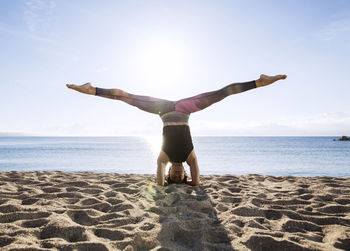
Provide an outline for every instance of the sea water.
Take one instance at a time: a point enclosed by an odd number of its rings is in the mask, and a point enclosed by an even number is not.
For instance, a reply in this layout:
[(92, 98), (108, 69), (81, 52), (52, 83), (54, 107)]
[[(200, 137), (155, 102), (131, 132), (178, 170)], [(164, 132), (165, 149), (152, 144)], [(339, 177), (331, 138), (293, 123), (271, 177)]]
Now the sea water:
[[(199, 164), (201, 174), (248, 174), (277, 175), (315, 176), (336, 176), (350, 177), (350, 142), (332, 140), (338, 137), (194, 137), (193, 141)], [(161, 137), (0, 137), (0, 171), (34, 171), (38, 170), (82, 171), (147, 174), (155, 174), (157, 157), (161, 147)], [(186, 164), (185, 169), (189, 172), (189, 168)]]

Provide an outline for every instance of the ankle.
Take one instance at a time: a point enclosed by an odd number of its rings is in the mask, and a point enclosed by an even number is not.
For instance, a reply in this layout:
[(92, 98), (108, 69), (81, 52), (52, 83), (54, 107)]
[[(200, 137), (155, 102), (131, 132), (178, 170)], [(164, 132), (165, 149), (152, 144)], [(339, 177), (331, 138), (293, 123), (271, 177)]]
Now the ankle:
[(91, 95), (96, 95), (97, 91), (97, 88), (96, 87), (92, 87)]
[(255, 81), (256, 87), (260, 87), (263, 86), (263, 82), (260, 78), (256, 80)]

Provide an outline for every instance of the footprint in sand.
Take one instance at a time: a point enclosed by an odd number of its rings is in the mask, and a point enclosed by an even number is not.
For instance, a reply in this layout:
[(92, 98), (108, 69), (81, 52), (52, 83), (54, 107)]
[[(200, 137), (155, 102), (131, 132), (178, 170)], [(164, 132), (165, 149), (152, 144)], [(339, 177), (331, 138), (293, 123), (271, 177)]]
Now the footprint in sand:
[[(97, 251), (108, 251), (109, 249), (102, 243), (98, 243), (90, 242), (84, 243), (64, 244), (53, 243), (46, 241), (45, 240), (42, 244), (43, 248), (56, 248), (59, 250), (65, 251), (66, 250), (68, 251), (73, 250), (86, 251), (90, 250)], [(40, 251), (43, 249), (37, 249), (39, 250), (33, 249), (29, 249), (32, 251)]]
[(14, 213), (10, 213), (2, 215), (0, 215), (0, 223), (9, 223), (14, 222), (20, 220), (36, 219), (41, 218), (46, 218), (50, 216), (52, 214), (48, 212), (16, 212)]
[(102, 228), (97, 228), (93, 230), (93, 233), (98, 237), (107, 239), (115, 241), (116, 240), (122, 240), (125, 238), (129, 237), (130, 235), (124, 232), (117, 230), (113, 230)]
[(350, 238), (346, 238), (344, 239), (338, 239), (336, 243), (335, 242), (334, 247), (339, 248), (337, 249), (341, 249), (348, 250), (350, 246)]
[(50, 221), (46, 219), (34, 219), (36, 220), (32, 220), (24, 221), (22, 222), (21, 226), (27, 228), (35, 228), (40, 227), (45, 225)]
[(73, 221), (77, 223), (77, 224), (87, 226), (95, 225), (99, 222), (96, 219), (89, 216), (87, 211), (81, 210), (70, 210), (66, 212), (68, 213), (67, 214), (72, 220)]
[(269, 247), (269, 250), (306, 250), (302, 246), (290, 241), (286, 240), (278, 240), (274, 238), (269, 236), (259, 235), (253, 235), (244, 243), (246, 247), (252, 250), (262, 250), (261, 247)]
[(322, 228), (316, 224), (305, 221), (289, 220), (283, 224), (282, 227), (283, 230), (289, 232), (312, 232), (322, 232)]
[(3, 237), (0, 236), (0, 248), (3, 247), (4, 247), (10, 244), (15, 241), (15, 238)]
[(0, 206), (0, 212), (3, 213), (8, 213), (20, 211), (23, 209), (20, 206), (8, 204), (6, 205)]
[(43, 192), (48, 193), (54, 193), (61, 192), (61, 188), (52, 187), (48, 187), (46, 188), (42, 188)]
[(70, 226), (66, 227), (57, 225), (50, 225), (43, 228), (40, 233), (40, 238), (43, 239), (56, 238), (60, 238), (64, 239), (69, 242), (76, 242), (85, 241), (88, 239), (87, 238), (84, 227), (76, 226)]
[(59, 198), (84, 198), (84, 197), (81, 193), (67, 192), (65, 193), (58, 193), (57, 196)]
[(31, 205), (35, 203), (40, 199), (37, 198), (30, 198), (22, 200), (22, 205)]

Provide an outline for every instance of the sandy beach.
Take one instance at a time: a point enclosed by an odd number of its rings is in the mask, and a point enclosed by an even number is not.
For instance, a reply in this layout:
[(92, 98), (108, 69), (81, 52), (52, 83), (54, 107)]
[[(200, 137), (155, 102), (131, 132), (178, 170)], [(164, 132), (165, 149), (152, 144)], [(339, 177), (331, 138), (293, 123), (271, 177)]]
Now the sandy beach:
[(350, 250), (350, 178), (318, 177), (309, 178), (286, 176), (280, 177), (256, 175), (235, 176), (231, 175), (201, 175), (201, 186), (197, 187), (173, 184), (166, 187), (155, 186), (155, 175), (126, 175), (88, 172), (72, 173), (58, 172), (0, 172), (0, 250), (7, 250), (239, 250)]

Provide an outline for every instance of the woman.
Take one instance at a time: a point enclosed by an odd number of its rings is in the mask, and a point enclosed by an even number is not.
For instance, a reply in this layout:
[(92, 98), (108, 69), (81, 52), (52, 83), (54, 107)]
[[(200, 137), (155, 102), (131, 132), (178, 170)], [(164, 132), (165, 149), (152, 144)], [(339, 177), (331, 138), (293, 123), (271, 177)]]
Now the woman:
[[(267, 76), (262, 74), (258, 80), (241, 83), (233, 83), (221, 89), (211, 92), (203, 93), (196, 96), (175, 101), (171, 101), (145, 96), (131, 94), (119, 89), (106, 89), (94, 87), (89, 83), (80, 86), (67, 84), (67, 87), (82, 93), (104, 97), (123, 101), (144, 111), (160, 115), (163, 122), (163, 144), (157, 162), (157, 185), (164, 185), (165, 169), (168, 162), (172, 162), (167, 179), (168, 183), (186, 183), (190, 185), (196, 186), (200, 184), (198, 162), (193, 147), (188, 121), (190, 114), (204, 109), (230, 95), (246, 91), (251, 89), (268, 85), (273, 83), (278, 80), (285, 79), (286, 75)], [(185, 160), (190, 167), (192, 181), (188, 181), (183, 165)]]

